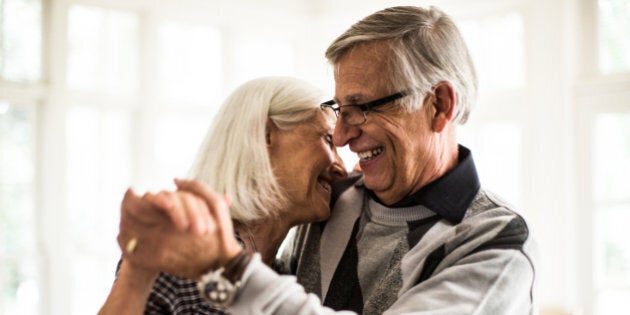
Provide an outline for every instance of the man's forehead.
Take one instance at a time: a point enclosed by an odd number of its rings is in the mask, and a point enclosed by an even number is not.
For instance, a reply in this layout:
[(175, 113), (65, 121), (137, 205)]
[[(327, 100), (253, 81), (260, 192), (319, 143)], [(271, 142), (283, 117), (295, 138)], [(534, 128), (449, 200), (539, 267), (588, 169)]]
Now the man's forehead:
[(382, 94), (388, 85), (389, 68), (387, 60), (387, 54), (382, 51), (388, 47), (381, 42), (364, 44), (354, 48), (341, 57), (335, 65), (335, 99), (343, 104), (364, 102)]

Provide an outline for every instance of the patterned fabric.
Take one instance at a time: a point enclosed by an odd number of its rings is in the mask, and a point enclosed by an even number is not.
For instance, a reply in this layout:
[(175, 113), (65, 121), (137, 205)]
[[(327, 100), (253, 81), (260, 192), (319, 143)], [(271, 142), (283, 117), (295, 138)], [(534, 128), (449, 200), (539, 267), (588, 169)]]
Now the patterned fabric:
[(175, 314), (179, 315), (194, 314), (228, 314), (220, 310), (214, 309), (205, 304), (201, 298), (197, 286), (197, 281), (180, 278), (165, 274), (160, 274), (154, 285), (146, 306), (144, 314)]
[[(151, 315), (159, 314), (186, 315), (191, 314), (200, 315), (229, 314), (229, 312), (213, 308), (205, 304), (199, 293), (196, 280), (187, 279), (181, 278), (163, 273), (160, 273), (154, 284), (146, 305), (144, 314)], [(245, 248), (245, 244), (238, 233), (234, 234), (239, 243)], [(118, 265), (117, 272), (120, 267), (121, 260)]]

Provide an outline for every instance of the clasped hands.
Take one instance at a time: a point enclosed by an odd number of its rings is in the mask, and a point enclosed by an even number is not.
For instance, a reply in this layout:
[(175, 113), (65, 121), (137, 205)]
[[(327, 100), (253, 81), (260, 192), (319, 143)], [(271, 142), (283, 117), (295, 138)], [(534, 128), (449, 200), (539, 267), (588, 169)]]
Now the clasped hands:
[(157, 193), (146, 193), (142, 196), (137, 195), (131, 188), (127, 190), (122, 201), (120, 225), (117, 240), (123, 254), (123, 260), (134, 269), (152, 273), (163, 272), (183, 278), (196, 279), (204, 273), (224, 265), (243, 249), (234, 237), (233, 227), (229, 212), (229, 202), (228, 198), (213, 191), (201, 182), (193, 180), (175, 180), (177, 191), (161, 191)]

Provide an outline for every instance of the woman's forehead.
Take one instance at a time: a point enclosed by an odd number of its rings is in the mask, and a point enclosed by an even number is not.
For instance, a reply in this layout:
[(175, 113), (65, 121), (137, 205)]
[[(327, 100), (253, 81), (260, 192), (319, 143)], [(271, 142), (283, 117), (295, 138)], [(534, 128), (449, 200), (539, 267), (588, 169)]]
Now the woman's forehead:
[(329, 131), (332, 132), (336, 123), (336, 117), (331, 111), (321, 110), (322, 111), (318, 111), (318, 113), (315, 118), (316, 125), (323, 130)]

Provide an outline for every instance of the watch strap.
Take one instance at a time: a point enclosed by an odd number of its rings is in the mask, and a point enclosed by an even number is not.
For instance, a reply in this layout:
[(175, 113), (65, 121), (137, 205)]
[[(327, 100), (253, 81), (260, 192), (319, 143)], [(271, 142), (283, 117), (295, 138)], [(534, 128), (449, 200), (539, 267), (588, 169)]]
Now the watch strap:
[(241, 285), (241, 278), (253, 256), (245, 250), (242, 250), (223, 267), (209, 272), (203, 275), (198, 282), (199, 293), (206, 302), (213, 307), (219, 309), (225, 309), (229, 307), (236, 296)]
[(239, 282), (253, 255), (250, 253), (248, 253), (246, 249), (243, 249), (233, 258), (228, 262), (224, 268), (223, 274), (225, 278), (229, 280), (232, 284)]

